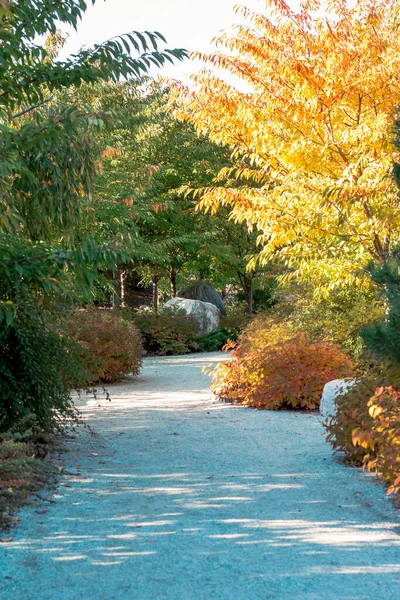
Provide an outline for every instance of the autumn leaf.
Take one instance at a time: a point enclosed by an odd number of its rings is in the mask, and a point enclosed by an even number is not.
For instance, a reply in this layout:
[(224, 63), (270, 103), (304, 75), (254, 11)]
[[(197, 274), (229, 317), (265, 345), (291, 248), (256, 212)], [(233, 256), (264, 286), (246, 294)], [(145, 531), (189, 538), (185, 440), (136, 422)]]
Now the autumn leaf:
[(383, 411), (382, 407), (381, 407), (377, 405), (373, 405), (369, 407), (369, 413), (373, 419), (376, 419)]

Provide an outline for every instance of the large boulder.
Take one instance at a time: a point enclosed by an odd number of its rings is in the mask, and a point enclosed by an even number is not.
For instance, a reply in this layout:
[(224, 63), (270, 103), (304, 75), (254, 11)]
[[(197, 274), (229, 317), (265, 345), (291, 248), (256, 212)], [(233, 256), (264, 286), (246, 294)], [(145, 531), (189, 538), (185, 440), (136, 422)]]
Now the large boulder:
[(209, 284), (204, 281), (199, 281), (180, 290), (177, 295), (178, 297), (183, 298), (195, 300), (199, 300), (206, 303), (211, 303), (217, 307), (221, 315), (226, 315), (226, 310), (223, 302), (221, 297), (217, 291)]
[(351, 389), (355, 383), (355, 381), (351, 379), (337, 379), (329, 382), (325, 385), (323, 391), (320, 404), (320, 413), (325, 417), (334, 416), (336, 412), (336, 398), (337, 398)]
[(186, 313), (194, 318), (198, 324), (199, 332), (200, 335), (205, 335), (218, 329), (220, 321), (220, 313), (217, 307), (210, 303), (185, 298), (175, 297), (167, 302), (164, 306), (166, 308), (172, 308), (184, 310)]

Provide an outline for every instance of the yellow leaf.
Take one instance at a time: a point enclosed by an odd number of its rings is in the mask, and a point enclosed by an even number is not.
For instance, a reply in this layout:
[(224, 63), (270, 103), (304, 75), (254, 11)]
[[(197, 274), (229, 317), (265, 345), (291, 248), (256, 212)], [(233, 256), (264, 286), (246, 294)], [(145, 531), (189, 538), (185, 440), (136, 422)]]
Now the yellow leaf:
[(383, 411), (382, 407), (381, 407), (377, 405), (371, 405), (369, 409), (369, 413), (373, 419), (376, 419)]

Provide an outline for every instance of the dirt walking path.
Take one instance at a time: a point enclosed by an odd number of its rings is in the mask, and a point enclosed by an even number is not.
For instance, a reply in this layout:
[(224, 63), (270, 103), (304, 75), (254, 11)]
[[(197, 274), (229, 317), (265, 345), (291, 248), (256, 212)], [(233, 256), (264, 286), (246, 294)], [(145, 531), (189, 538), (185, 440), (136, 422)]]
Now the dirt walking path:
[(141, 379), (110, 387), (112, 401), (90, 401), (82, 408), (85, 418), (99, 435), (95, 437), (85, 433), (69, 442), (66, 472), (56, 491), (49, 494), (49, 502), (24, 510), (11, 542), (0, 544), (0, 600), (265, 600), (270, 599), (373, 600), (398, 600), (400, 593), (400, 514), (394, 510), (381, 485), (360, 471), (343, 466), (332, 455), (317, 415), (251, 411), (213, 402), (209, 390), (209, 378), (200, 372), (203, 365), (225, 358), (220, 354), (146, 359)]

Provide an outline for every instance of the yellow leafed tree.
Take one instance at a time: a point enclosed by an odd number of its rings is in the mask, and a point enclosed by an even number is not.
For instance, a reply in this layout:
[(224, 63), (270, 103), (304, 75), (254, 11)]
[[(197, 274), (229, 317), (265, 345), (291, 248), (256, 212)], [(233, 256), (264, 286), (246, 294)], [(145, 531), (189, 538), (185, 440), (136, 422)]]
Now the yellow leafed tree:
[(258, 14), (238, 5), (235, 10), (245, 18), (245, 25), (238, 25), (215, 40), (218, 49), (214, 54), (198, 56), (207, 64), (193, 79), (193, 86), (178, 89), (182, 101), (178, 116), (194, 123), (197, 129), (219, 143), (230, 146), (243, 165), (233, 173), (221, 173), (221, 181), (235, 178), (234, 186), (222, 185), (203, 190), (200, 205), (207, 210), (215, 210), (221, 205), (230, 206), (234, 220), (246, 221), (260, 230), (264, 259), (277, 252), (305, 278), (311, 277), (328, 286), (350, 281), (359, 267), (364, 266), (371, 258), (378, 261), (385, 257), (400, 235), (400, 216), (398, 191), (392, 176), (392, 165), (397, 159), (392, 130), (400, 100), (400, 30), (396, 21), (395, 2), (388, 0), (359, 0), (355, 6), (348, 7), (345, 1), (333, 0), (326, 5), (314, 0), (304, 3), (297, 14), (282, 0), (267, 0), (264, 14)]

